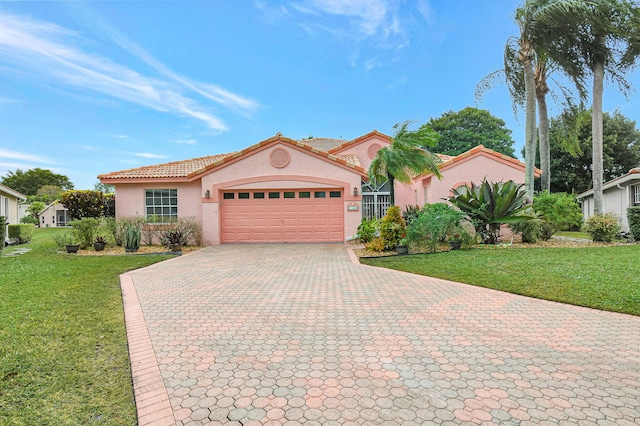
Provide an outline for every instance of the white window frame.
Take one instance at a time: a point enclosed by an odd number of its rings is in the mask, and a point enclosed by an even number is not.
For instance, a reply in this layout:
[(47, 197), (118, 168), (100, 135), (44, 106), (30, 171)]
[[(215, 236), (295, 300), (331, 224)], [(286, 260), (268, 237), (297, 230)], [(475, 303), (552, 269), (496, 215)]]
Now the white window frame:
[(640, 206), (640, 184), (630, 187), (632, 188), (631, 195), (632, 200), (631, 201), (633, 206)]
[(178, 217), (178, 191), (174, 188), (153, 188), (153, 189), (144, 189), (145, 209), (145, 217), (148, 222), (161, 223), (169, 223), (177, 221)]

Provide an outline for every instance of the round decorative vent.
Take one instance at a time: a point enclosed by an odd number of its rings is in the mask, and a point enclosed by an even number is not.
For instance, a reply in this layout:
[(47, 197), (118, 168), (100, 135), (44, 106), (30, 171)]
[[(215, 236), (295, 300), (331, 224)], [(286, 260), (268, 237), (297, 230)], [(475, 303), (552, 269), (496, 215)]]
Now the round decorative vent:
[(379, 150), (381, 149), (381, 145), (376, 143), (369, 146), (367, 151), (369, 158), (373, 159), (376, 155)]
[(290, 160), (290, 156), (288, 152), (284, 149), (280, 148), (275, 148), (271, 153), (270, 159), (273, 166), (277, 168), (282, 168), (288, 165)]

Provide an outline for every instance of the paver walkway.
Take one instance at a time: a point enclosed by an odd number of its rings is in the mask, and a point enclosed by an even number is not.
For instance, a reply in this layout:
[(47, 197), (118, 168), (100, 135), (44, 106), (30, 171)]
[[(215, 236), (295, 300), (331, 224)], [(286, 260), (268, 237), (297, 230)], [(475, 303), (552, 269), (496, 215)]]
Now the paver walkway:
[(140, 424), (306, 424), (310, 425), (367, 424), (537, 424), (628, 425), (640, 423), (640, 318), (548, 302), (451, 282), (354, 264), (343, 245), (281, 245), (221, 245), (157, 264), (122, 276), (133, 373)]

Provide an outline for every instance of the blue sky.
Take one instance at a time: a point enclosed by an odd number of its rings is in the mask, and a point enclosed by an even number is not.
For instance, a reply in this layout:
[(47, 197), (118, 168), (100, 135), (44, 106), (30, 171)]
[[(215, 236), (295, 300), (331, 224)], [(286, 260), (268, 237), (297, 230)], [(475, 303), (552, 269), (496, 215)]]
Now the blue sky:
[[(507, 121), (519, 153), (524, 137), (523, 116), (516, 122), (506, 88), (498, 87), (486, 95), (481, 105), (475, 105), (475, 85), (487, 74), (501, 67), (504, 42), (518, 31), (511, 17), (520, 0), (417, 0), (413, 1), (371, 0), (210, 1), (0, 2), (0, 177), (15, 169), (45, 168), (67, 175), (79, 190), (93, 188), (100, 173), (239, 150), (279, 133), (295, 139), (310, 136), (352, 139), (375, 129), (390, 135), (394, 124), (408, 119), (423, 123), (450, 110), (456, 111), (468, 106), (478, 106)], [(605, 111), (619, 110), (634, 120), (640, 119), (640, 102), (635, 92), (628, 101), (608, 85), (605, 90)], [(637, 88), (640, 79), (637, 71), (629, 77)], [(560, 112), (552, 105), (551, 116)]]

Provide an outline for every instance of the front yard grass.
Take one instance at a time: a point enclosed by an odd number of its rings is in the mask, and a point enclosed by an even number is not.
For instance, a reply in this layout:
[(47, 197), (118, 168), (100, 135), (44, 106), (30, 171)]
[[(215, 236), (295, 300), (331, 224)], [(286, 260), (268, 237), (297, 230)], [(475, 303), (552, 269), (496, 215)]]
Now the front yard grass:
[(604, 310), (640, 315), (640, 245), (569, 248), (507, 248), (462, 250), (431, 254), (360, 259), (363, 264), (393, 269), (475, 285), (517, 294)]
[(55, 244), (50, 237), (60, 229), (37, 229), (33, 241), (24, 245), (6, 248), (3, 254), (22, 248), (31, 248), (28, 253), (10, 257), (0, 257), (0, 424), (15, 425), (72, 425), (85, 424), (128, 425), (137, 424), (118, 275), (168, 258), (159, 255), (85, 256), (57, 253)]

